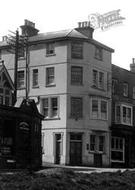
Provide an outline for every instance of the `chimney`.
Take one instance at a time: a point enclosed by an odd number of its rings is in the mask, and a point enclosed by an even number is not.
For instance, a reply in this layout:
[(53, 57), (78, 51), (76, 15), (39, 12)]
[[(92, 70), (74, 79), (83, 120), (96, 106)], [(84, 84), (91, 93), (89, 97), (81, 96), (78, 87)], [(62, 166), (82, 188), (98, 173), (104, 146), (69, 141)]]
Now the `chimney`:
[(89, 38), (93, 38), (93, 32), (94, 30), (91, 26), (91, 25), (90, 21), (86, 21), (84, 22), (78, 22), (78, 28), (76, 28), (76, 30), (84, 35)]
[(132, 58), (132, 63), (130, 65), (130, 71), (135, 73), (135, 58)]
[(31, 36), (37, 35), (38, 34), (39, 30), (35, 28), (35, 23), (32, 22), (26, 19), (24, 21), (24, 25), (20, 26), (21, 30), (22, 28), (22, 35), (30, 37)]

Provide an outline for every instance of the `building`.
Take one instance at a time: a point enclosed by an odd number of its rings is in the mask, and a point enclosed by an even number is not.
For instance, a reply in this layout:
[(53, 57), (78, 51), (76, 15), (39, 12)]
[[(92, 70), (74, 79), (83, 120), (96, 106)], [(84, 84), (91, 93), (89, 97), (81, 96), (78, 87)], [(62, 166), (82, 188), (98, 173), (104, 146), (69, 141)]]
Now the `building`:
[(24, 168), (28, 167), (31, 169), (40, 167), (42, 162), (41, 136), (41, 123), (43, 116), (39, 112), (34, 101), (35, 100), (24, 100), (19, 107), (13, 107), (14, 97), (14, 86), (10, 76), (3, 62), (1, 62), (0, 65), (0, 169), (11, 168)]
[(135, 144), (134, 140), (135, 134), (135, 119), (134, 115), (135, 107), (135, 69), (134, 71), (135, 65), (134, 61), (131, 65), (131, 70), (129, 71), (119, 67), (115, 65), (112, 65), (112, 121), (111, 132), (112, 136), (111, 143), (111, 163), (112, 167), (134, 167), (135, 165)]
[[(38, 31), (35, 27), (35, 24), (25, 19), (25, 23), (21, 27), (22, 31), (22, 35), (27, 34), (28, 36), (28, 43), (27, 66), (28, 70), (26, 70), (26, 52), (24, 51), (18, 59), (18, 90), (17, 94), (18, 100), (24, 98), (26, 89), (26, 79), (28, 83), (28, 95), (30, 99), (34, 97), (39, 110), (44, 116), (44, 120), (42, 124), (43, 161), (60, 164), (103, 166), (110, 166), (110, 135), (111, 117), (111, 55), (114, 51), (114, 50), (105, 45), (100, 43), (93, 39), (93, 30), (87, 22), (79, 23), (78, 28), (54, 32), (44, 33), (38, 33)], [(12, 79), (14, 78), (14, 54), (8, 52), (10, 47), (5, 39), (0, 44), (1, 59), (4, 61)], [(27, 72), (29, 76), (25, 76)]]

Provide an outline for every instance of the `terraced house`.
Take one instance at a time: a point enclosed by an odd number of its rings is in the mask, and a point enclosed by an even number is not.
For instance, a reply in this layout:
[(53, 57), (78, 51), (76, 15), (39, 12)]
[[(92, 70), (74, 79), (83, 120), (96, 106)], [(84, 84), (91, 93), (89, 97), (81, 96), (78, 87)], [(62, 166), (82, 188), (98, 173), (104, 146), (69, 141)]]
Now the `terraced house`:
[[(27, 34), (28, 36), (28, 70), (26, 71), (26, 59), (25, 48), (23, 54), (19, 56), (18, 65), (18, 87), (17, 94), (18, 102), (25, 96), (26, 84), (26, 80), (28, 80), (28, 97), (35, 100), (39, 110), (44, 116), (44, 120), (42, 124), (43, 161), (52, 163), (77, 165), (106, 166), (110, 165), (111, 156), (110, 152), (111, 148), (110, 140), (111, 112), (111, 55), (114, 51), (114, 50), (103, 44), (93, 39), (93, 30), (87, 22), (79, 24), (78, 28), (70, 30), (64, 30), (55, 32), (43, 33), (39, 33), (34, 24), (26, 19), (23, 26), (21, 26), (22, 31), (22, 35)], [(1, 41), (0, 46), (1, 58), (4, 62), (12, 79), (14, 78), (14, 55), (8, 51), (9, 47), (6, 41)], [(26, 77), (26, 73), (29, 75)]]

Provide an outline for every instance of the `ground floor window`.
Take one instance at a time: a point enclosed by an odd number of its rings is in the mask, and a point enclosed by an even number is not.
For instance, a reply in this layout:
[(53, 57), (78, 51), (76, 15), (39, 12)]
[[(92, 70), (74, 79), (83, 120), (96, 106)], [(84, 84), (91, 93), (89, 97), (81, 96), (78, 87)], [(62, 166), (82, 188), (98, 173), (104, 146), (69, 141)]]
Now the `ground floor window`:
[(124, 158), (125, 144), (125, 139), (121, 137), (112, 137), (111, 142), (111, 160), (114, 162), (124, 162)]
[(103, 153), (104, 151), (105, 153), (105, 136), (103, 135), (91, 134), (90, 137), (90, 151), (99, 152)]

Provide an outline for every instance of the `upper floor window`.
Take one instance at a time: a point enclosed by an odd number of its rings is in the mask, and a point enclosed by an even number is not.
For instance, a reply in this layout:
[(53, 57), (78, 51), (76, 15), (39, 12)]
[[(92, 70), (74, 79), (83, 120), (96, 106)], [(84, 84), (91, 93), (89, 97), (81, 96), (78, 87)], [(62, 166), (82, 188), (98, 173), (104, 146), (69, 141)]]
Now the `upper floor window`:
[(115, 112), (116, 112), (115, 115), (115, 119), (116, 123), (120, 123), (128, 125), (132, 125), (133, 121), (132, 123), (132, 116), (133, 118), (132, 113), (133, 115), (132, 110), (132, 106), (122, 105), (116, 105)]
[(95, 58), (99, 60), (103, 60), (103, 49), (101, 47), (97, 46), (95, 46)]
[(83, 43), (79, 42), (72, 42), (71, 47), (71, 56), (72, 58), (83, 59)]
[(72, 66), (71, 69), (71, 84), (74, 85), (82, 85), (83, 81), (83, 68), (81, 67), (76, 66)]
[(54, 55), (55, 53), (55, 43), (53, 42), (49, 43), (47, 43), (46, 48), (46, 55), (50, 56), (48, 55)]
[(20, 59), (25, 57), (25, 49), (26, 48), (22, 47), (18, 49), (18, 58)]
[(135, 85), (133, 88), (133, 99), (135, 99)]
[(83, 101), (82, 97), (71, 97), (71, 117), (76, 119), (84, 117), (83, 116)]
[(38, 87), (38, 69), (33, 69), (33, 87)]
[(101, 135), (91, 134), (90, 137), (90, 151), (103, 152), (105, 151), (105, 136)]
[(123, 96), (127, 97), (128, 95), (128, 83), (123, 83)]
[(44, 98), (42, 101), (42, 112), (46, 119), (49, 118), (58, 118), (59, 114), (58, 99), (58, 97), (52, 97), (48, 98)]
[(48, 67), (50, 68), (46, 68), (46, 86), (56, 85), (55, 84), (55, 72), (54, 67)]
[(92, 98), (91, 101), (92, 106), (91, 107), (91, 118), (94, 119), (98, 119), (107, 120), (108, 116), (108, 102), (105, 100), (94, 98)]
[(25, 80), (24, 76), (25, 78), (24, 70), (20, 70), (22, 71), (18, 71), (17, 76), (17, 85), (18, 89), (24, 88), (25, 86)]
[(104, 85), (105, 87), (104, 82), (104, 73), (96, 70), (93, 70), (93, 86), (100, 89), (104, 89)]
[(10, 89), (4, 87), (0, 87), (0, 104), (9, 106), (10, 105), (12, 104), (12, 94)]
[(117, 89), (118, 81), (116, 79), (112, 79), (112, 94), (116, 94), (117, 93)]

